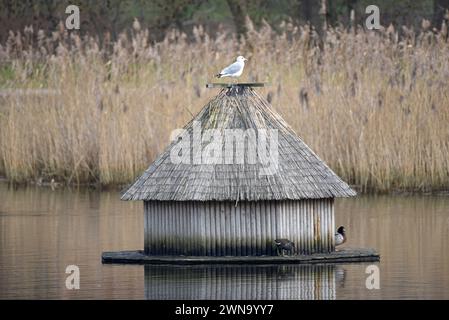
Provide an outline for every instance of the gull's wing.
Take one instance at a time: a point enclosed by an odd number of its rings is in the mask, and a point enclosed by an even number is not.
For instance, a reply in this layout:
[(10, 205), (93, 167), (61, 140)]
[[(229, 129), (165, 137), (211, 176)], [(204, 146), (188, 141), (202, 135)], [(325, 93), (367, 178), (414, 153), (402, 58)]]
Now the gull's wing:
[(234, 63), (223, 69), (220, 73), (221, 74), (232, 74), (236, 73), (241, 69), (242, 65), (240, 62), (234, 62)]

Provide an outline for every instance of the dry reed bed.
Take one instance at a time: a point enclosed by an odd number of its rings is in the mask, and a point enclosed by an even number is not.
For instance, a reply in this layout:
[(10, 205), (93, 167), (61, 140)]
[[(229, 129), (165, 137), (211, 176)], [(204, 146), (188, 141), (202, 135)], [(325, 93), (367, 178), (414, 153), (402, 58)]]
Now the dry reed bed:
[[(327, 31), (323, 42), (319, 45), (318, 37), (306, 27), (297, 28), (286, 23), (278, 34), (266, 25), (257, 30), (250, 26), (248, 39), (238, 42), (232, 35), (221, 32), (212, 37), (196, 27), (193, 40), (178, 31), (170, 32), (163, 42), (152, 44), (147, 41), (148, 31), (135, 29), (127, 35), (123, 34), (114, 42), (69, 34), (62, 29), (48, 37), (29, 28), (22, 33), (11, 33), (10, 39), (0, 47), (1, 89), (25, 89), (18, 93), (2, 90), (0, 96), (0, 174), (15, 182), (53, 179), (70, 183), (99, 183), (103, 185), (115, 185), (129, 183), (144, 170), (168, 142), (171, 130), (182, 127), (217, 91), (203, 87), (220, 68), (241, 53), (250, 58), (242, 81), (267, 81), (272, 85), (258, 91), (265, 96), (311, 148), (345, 179), (365, 190), (387, 191), (396, 189), (423, 190), (449, 188), (449, 47), (446, 30), (416, 34), (404, 28), (401, 38), (392, 27), (382, 31), (332, 29)], [(44, 94), (32, 90), (51, 89)]]

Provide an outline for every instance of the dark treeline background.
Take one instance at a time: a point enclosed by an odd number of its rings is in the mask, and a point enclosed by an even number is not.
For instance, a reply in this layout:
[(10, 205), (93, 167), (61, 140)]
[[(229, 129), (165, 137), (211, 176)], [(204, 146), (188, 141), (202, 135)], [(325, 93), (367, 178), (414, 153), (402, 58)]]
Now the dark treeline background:
[[(56, 29), (59, 22), (66, 19), (65, 7), (70, 4), (79, 5), (81, 14), (81, 28), (80, 32), (101, 35), (107, 32), (114, 38), (123, 30), (129, 29), (135, 19), (138, 19), (142, 28), (150, 28), (152, 39), (161, 39), (169, 28), (178, 28), (188, 32), (195, 25), (203, 25), (207, 32), (213, 33), (220, 26), (234, 30), (240, 35), (245, 33), (245, 20), (247, 16), (257, 25), (265, 21), (275, 28), (281, 21), (290, 20), (295, 23), (303, 24), (308, 22), (320, 30), (325, 22), (330, 26), (358, 24), (364, 25), (365, 9), (369, 4), (376, 4), (380, 9), (382, 26), (390, 25), (420, 27), (424, 18), (427, 25), (440, 30), (443, 20), (448, 18), (446, 11), (449, 7), (449, 0), (322, 0), (253, 0), (249, 1), (237, 0), (107, 0), (101, 1), (83, 0), (0, 0), (0, 42), (7, 38), (9, 30), (23, 30), (26, 25), (49, 32)], [(350, 19), (352, 10), (354, 19)]]

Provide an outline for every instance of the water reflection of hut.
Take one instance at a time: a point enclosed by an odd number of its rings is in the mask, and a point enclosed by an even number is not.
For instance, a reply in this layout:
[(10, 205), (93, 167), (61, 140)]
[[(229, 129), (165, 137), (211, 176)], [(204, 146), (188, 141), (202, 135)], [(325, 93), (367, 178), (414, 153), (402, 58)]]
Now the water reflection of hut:
[(240, 266), (236, 265), (220, 266), (213, 265), (205, 266), (168, 266), (146, 265), (144, 273), (145, 281), (145, 299), (192, 300), (212, 299), (217, 300), (265, 300), (278, 299), (331, 300), (336, 299), (335, 265), (327, 264), (325, 265), (292, 265), (252, 266), (246, 265)]
[[(205, 106), (193, 120), (185, 126), (184, 130), (122, 196), (122, 200), (144, 200), (145, 254), (152, 255), (238, 256), (274, 255), (273, 240), (277, 238), (288, 238), (296, 243), (297, 253), (305, 254), (334, 252), (334, 198), (352, 196), (356, 193), (343, 181), (303, 142), (280, 116), (273, 111), (267, 102), (250, 87), (240, 85), (225, 89)], [(203, 136), (211, 134), (211, 129), (216, 129), (207, 139)]]

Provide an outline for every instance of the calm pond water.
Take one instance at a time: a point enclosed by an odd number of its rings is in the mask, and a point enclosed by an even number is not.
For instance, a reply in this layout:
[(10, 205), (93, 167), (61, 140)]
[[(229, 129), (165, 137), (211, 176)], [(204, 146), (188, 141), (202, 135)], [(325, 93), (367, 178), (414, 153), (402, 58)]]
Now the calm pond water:
[[(362, 196), (352, 199), (340, 199), (336, 201), (336, 220), (338, 225), (345, 225), (348, 233), (347, 247), (374, 247), (381, 253), (381, 262), (376, 264), (380, 270), (380, 290), (368, 290), (365, 285), (367, 263), (303, 266), (181, 266), (101, 265), (101, 251), (111, 251), (141, 249), (143, 241), (143, 203), (120, 201), (118, 193), (71, 189), (27, 188), (14, 189), (0, 183), (0, 298), (77, 299), (243, 299), (411, 299), (449, 298), (449, 196)], [(66, 265), (77, 265), (80, 269), (80, 290), (66, 290)]]

